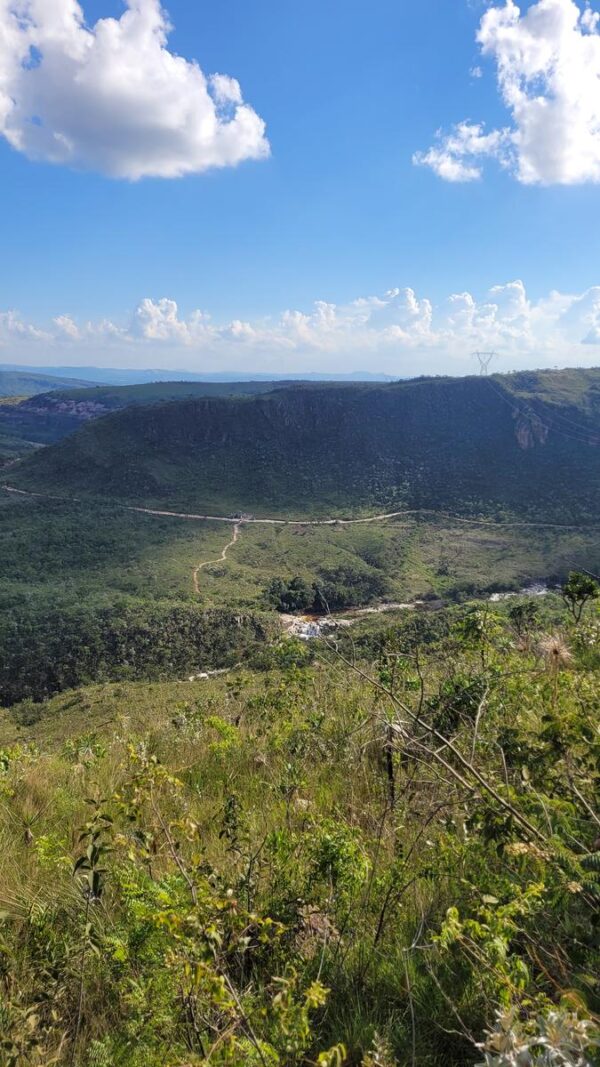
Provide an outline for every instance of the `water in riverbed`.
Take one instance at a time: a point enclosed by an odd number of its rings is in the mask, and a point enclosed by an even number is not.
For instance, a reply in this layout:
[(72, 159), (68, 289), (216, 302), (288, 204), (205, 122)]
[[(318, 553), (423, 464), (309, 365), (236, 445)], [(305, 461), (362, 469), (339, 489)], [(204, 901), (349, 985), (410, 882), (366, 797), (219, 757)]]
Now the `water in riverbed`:
[[(431, 609), (442, 606), (442, 602), (427, 602), (419, 600), (407, 603), (385, 603), (375, 606), (353, 609), (323, 617), (282, 615), (281, 621), (286, 633), (302, 640), (310, 640), (329, 635), (336, 629), (349, 627), (361, 618), (371, 615), (397, 611), (413, 611), (428, 604)], [(518, 596), (539, 597), (544, 596), (550, 591), (548, 586), (542, 583), (535, 583), (516, 592), (495, 592), (489, 598), (490, 603), (498, 603)]]

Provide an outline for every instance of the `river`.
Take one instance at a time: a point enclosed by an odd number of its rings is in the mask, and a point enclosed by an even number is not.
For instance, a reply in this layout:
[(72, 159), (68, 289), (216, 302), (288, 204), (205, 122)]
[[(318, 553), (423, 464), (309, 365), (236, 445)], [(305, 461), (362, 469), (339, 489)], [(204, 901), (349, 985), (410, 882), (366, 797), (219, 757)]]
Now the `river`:
[[(322, 637), (337, 629), (350, 627), (362, 618), (373, 615), (399, 611), (413, 611), (426, 607), (430, 610), (437, 610), (444, 606), (442, 600), (430, 601), (416, 600), (411, 602), (387, 602), (364, 608), (357, 608), (332, 613), (326, 616), (304, 615), (281, 615), (281, 623), (286, 634), (302, 640), (310, 640)], [(533, 583), (517, 591), (495, 592), (488, 597), (489, 603), (499, 603), (509, 599), (524, 596), (533, 598), (547, 595), (551, 590), (545, 583)]]

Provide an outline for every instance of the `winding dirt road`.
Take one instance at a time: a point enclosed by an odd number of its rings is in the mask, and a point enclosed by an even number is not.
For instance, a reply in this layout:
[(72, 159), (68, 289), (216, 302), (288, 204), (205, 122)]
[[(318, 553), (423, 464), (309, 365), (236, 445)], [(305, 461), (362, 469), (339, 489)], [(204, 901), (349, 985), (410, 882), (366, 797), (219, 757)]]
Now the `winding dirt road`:
[[(397, 518), (423, 515), (444, 518), (461, 524), (490, 527), (498, 529), (511, 528), (531, 528), (573, 530), (600, 529), (600, 523), (583, 524), (579, 523), (556, 523), (540, 521), (499, 521), (467, 518), (447, 512), (434, 509), (410, 509), (393, 511), (360, 518), (343, 518), (337, 517), (321, 519), (293, 518), (257, 518), (253, 516), (240, 517), (170, 511), (106, 502), (107, 506), (134, 513), (194, 521), (209, 521), (229, 524), (246, 525), (290, 526), (307, 527), (329, 527), (371, 524), (388, 521)], [(33, 498), (70, 504), (77, 503), (98, 503), (97, 501), (22, 490), (2, 483), (0, 489), (8, 493)]]

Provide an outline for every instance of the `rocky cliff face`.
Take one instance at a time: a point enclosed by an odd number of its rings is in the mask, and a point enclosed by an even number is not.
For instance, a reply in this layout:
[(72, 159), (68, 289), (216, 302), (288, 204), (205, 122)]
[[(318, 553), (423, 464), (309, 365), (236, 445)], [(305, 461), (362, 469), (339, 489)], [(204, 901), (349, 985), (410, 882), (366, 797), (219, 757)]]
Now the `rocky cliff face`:
[(103, 404), (92, 401), (76, 400), (65, 398), (56, 399), (51, 396), (42, 398), (41, 402), (36, 398), (32, 398), (23, 402), (17, 410), (21, 414), (35, 415), (43, 417), (53, 414), (72, 417), (78, 421), (83, 422), (109, 413), (111, 409)]
[(516, 438), (520, 448), (524, 450), (533, 448), (537, 445), (544, 445), (548, 440), (549, 427), (543, 423), (540, 417), (532, 413), (530, 414), (515, 414), (515, 430)]

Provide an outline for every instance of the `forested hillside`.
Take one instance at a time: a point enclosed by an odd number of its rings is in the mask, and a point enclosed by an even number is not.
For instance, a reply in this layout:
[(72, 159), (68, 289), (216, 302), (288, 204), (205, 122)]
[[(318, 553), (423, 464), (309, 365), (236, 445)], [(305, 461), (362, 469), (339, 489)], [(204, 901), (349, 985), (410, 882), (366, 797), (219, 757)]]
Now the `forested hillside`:
[(577, 521), (599, 517), (600, 461), (600, 370), (513, 375), (505, 378), (423, 379), (387, 385), (299, 386), (255, 397), (196, 399), (149, 407), (135, 407), (90, 424), (68, 439), (24, 461), (11, 480), (22, 488), (72, 494), (94, 494), (107, 498), (226, 513), (231, 510), (298, 515), (304, 512), (342, 514), (363, 509), (409, 508), (447, 510), (464, 514), (542, 516), (549, 521)]
[(223, 382), (158, 381), (139, 385), (113, 386), (98, 386), (93, 383), (79, 383), (80, 388), (72, 388), (58, 380), (56, 390), (48, 391), (50, 387), (46, 382), (37, 389), (23, 389), (22, 398), (16, 403), (0, 406), (0, 435), (41, 444), (53, 443), (74, 432), (84, 423), (130, 406), (141, 406), (205, 396), (251, 395), (271, 391), (277, 384), (269, 381)]

